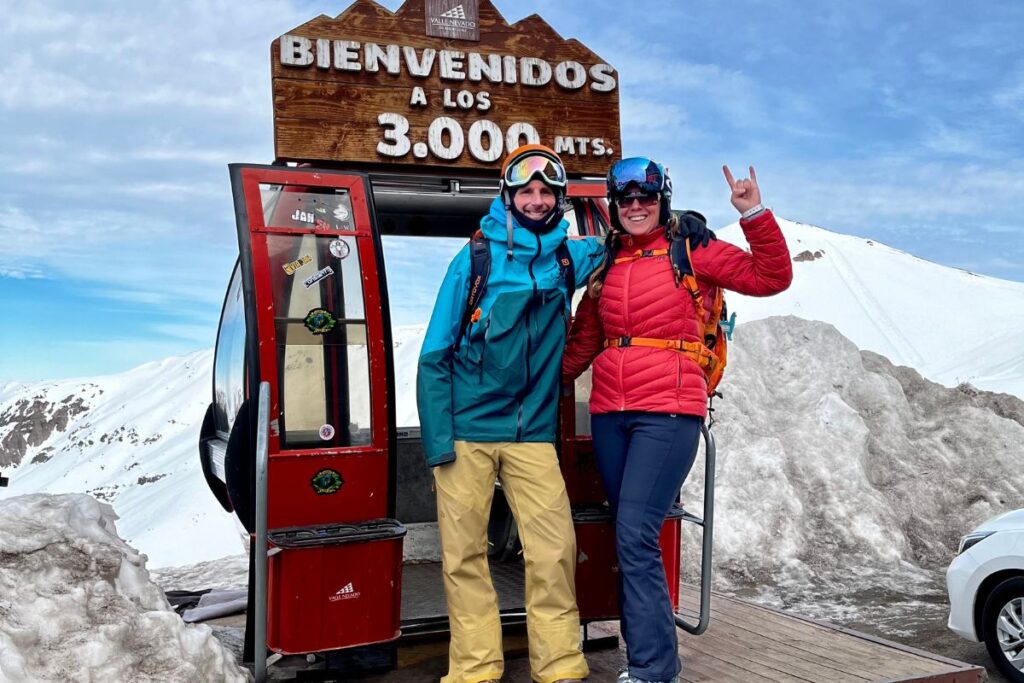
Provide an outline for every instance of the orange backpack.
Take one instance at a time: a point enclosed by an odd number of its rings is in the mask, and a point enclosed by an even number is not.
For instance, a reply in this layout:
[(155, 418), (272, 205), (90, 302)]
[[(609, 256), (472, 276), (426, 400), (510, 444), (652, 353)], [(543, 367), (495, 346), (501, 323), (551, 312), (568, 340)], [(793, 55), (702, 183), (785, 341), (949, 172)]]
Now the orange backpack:
[[(688, 239), (671, 241), (670, 253), (677, 286), (684, 285), (693, 298), (703, 343), (691, 352), (684, 351), (697, 362), (707, 376), (708, 396), (714, 396), (727, 364), (727, 348), (734, 321), (729, 321), (722, 288), (697, 281), (690, 256), (691, 247)], [(673, 250), (679, 252), (681, 256), (671, 253)], [(729, 327), (727, 332), (723, 326)]]

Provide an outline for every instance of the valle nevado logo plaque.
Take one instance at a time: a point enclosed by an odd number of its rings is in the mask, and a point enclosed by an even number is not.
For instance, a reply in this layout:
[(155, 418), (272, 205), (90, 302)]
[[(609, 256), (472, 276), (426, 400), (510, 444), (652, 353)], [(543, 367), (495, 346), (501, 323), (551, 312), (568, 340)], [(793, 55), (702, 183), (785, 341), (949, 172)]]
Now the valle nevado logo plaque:
[(426, 0), (426, 34), (429, 36), (478, 42), (480, 41), (479, 13), (479, 0)]

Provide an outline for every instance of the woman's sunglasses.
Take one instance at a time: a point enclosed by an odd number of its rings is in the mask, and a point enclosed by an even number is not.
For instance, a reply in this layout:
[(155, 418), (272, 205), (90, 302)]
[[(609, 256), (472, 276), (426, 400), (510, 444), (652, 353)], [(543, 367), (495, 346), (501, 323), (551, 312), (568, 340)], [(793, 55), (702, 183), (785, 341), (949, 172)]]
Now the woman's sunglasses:
[(636, 200), (641, 206), (646, 207), (654, 206), (660, 199), (659, 193), (631, 193), (621, 197), (618, 201), (619, 208), (630, 208)]

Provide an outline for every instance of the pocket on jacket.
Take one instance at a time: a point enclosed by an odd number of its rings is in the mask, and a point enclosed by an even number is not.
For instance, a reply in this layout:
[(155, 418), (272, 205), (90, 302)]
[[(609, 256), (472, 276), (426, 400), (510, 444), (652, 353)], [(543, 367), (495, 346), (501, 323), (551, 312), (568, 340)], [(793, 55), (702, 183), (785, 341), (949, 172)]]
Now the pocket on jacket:
[(526, 369), (525, 365), (528, 339), (524, 305), (525, 293), (517, 293), (501, 294), (491, 307), (485, 329), (482, 347), (483, 374), (494, 384), (491, 388), (495, 393), (506, 395), (514, 395), (525, 382)]

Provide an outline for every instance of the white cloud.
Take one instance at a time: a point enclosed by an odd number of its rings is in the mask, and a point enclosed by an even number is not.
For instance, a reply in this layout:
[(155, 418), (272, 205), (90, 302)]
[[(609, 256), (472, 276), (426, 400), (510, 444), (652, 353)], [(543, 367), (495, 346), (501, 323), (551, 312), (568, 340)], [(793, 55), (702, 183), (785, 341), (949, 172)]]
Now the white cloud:
[(20, 268), (11, 266), (4, 266), (0, 265), (0, 278), (4, 277), (18, 280), (31, 279), (41, 279), (44, 277), (42, 271), (35, 267)]
[(962, 128), (955, 128), (940, 121), (933, 120), (928, 126), (923, 138), (923, 143), (925, 147), (934, 152), (945, 155), (949, 154), (980, 158), (988, 157), (993, 153), (988, 150), (985, 140), (979, 138), (975, 130), (969, 130)]
[(20, 4), (18, 11), (12, 11), (12, 7), (6, 7), (4, 11), (6, 32), (12, 34), (51, 34), (57, 31), (73, 27), (77, 18), (70, 13), (58, 10), (52, 4), (48, 5), (40, 2)]
[(194, 342), (200, 348), (212, 348), (216, 342), (217, 326), (217, 320), (211, 320), (206, 324), (200, 325), (178, 324), (160, 324), (151, 326), (152, 331), (160, 335), (174, 337), (178, 339)]
[(641, 97), (623, 96), (620, 101), (620, 109), (623, 140), (629, 142), (630, 147), (637, 143), (649, 146), (654, 143), (663, 143), (667, 141), (678, 144), (696, 135), (696, 131), (690, 130), (687, 114), (682, 105)]
[(1019, 116), (1024, 108), (1024, 73), (1018, 72), (1007, 82), (993, 94), (992, 101), (996, 106), (1006, 109)]

